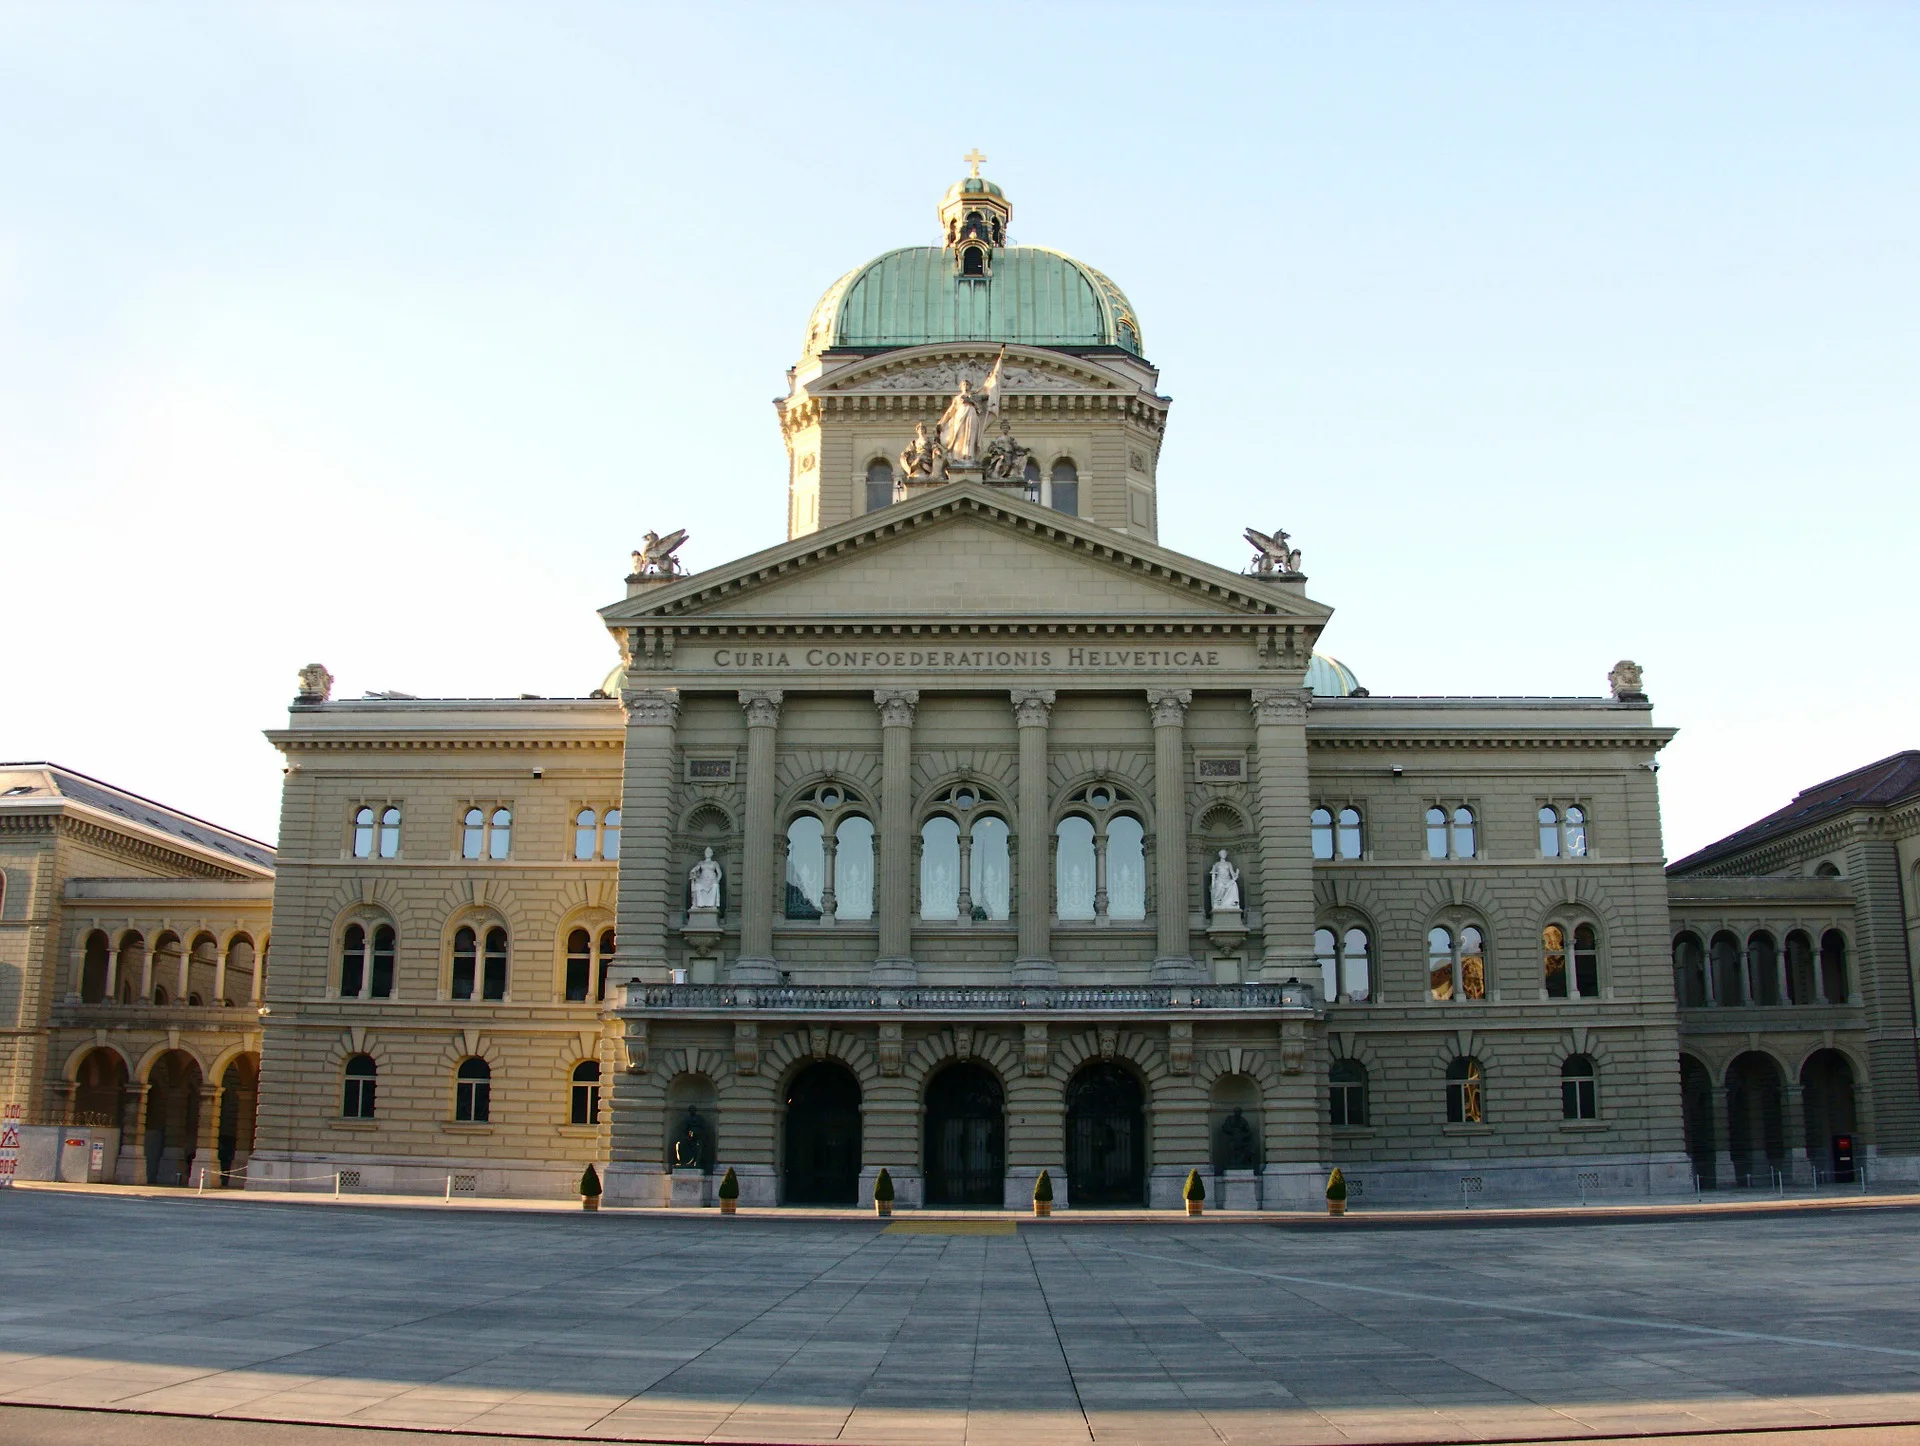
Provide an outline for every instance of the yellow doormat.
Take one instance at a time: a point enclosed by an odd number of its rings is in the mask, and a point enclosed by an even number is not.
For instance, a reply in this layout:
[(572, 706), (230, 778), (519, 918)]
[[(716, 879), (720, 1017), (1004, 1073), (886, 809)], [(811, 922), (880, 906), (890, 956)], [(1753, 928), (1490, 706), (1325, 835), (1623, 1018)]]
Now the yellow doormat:
[(884, 1227), (883, 1234), (902, 1234), (961, 1236), (1008, 1236), (1016, 1234), (1016, 1223), (1009, 1220), (896, 1220)]

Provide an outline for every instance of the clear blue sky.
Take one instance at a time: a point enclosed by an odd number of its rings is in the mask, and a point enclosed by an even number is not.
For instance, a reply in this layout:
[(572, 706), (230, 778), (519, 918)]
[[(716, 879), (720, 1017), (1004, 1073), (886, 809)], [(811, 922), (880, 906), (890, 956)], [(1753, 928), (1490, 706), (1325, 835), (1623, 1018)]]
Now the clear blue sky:
[(1081, 254), (1129, 291), (1174, 407), (1160, 477), (1168, 544), (1237, 567), (1244, 525), (1293, 531), (1317, 595), (1339, 610), (1324, 640), (1377, 693), (1598, 693), (1617, 658), (1640, 660), (1661, 722), (1681, 728), (1660, 776), (1674, 856), (1772, 808), (1815, 779), (1920, 741), (1916, 648), (1916, 382), (1920, 380), (1920, 8), (1910, 4), (1528, 4), (671, 6), (542, 4), (0, 4), (0, 757), (49, 756), (271, 840), (280, 762), (260, 733), (283, 718), (300, 663), (325, 661), (343, 693), (584, 694), (614, 660), (593, 608), (615, 598), (639, 533), (688, 526), (696, 568), (780, 539), (786, 466), (771, 407), (818, 293), (880, 249), (932, 239), (935, 201), (976, 144), (1013, 201), (1015, 239)]

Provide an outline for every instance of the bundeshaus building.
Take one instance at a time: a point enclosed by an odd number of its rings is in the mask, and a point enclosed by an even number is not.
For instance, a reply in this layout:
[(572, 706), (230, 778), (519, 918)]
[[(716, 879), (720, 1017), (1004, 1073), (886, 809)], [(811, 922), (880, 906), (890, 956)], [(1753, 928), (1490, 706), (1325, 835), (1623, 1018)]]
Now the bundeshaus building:
[[(287, 768), (269, 924), (247, 923), (249, 989), (185, 1030), (156, 1028), (148, 933), (191, 929), (116, 915), (128, 888), (49, 877), (44, 1042), (26, 1068), (30, 1114), (116, 1135), (116, 1179), (212, 1177), (251, 1188), (566, 1195), (593, 1161), (614, 1204), (703, 1206), (731, 1167), (746, 1205), (861, 1203), (884, 1167), (903, 1205), (1023, 1205), (1044, 1169), (1060, 1206), (1171, 1205), (1196, 1167), (1221, 1206), (1311, 1206), (1337, 1163), (1365, 1202), (1671, 1193), (1696, 1187), (1914, 1172), (1916, 1116), (1909, 903), (1886, 901), (1915, 867), (1920, 767), (1850, 791), (1667, 869), (1654, 766), (1667, 739), (1629, 662), (1592, 698), (1375, 695), (1317, 645), (1334, 609), (1312, 593), (1291, 538), (1248, 530), (1253, 559), (1238, 571), (1160, 546), (1161, 444), (1170, 415), (1137, 313), (1113, 280), (1066, 254), (1008, 243), (1011, 203), (975, 166), (939, 203), (938, 234), (847, 271), (815, 305), (777, 417), (790, 457), (786, 543), (690, 576), (674, 558), (684, 534), (649, 534), (604, 618), (621, 660), (600, 690), (578, 699), (333, 699), (326, 669), (310, 665), (277, 743)], [(226, 1035), (251, 1042), (244, 1146), (224, 1144)]]

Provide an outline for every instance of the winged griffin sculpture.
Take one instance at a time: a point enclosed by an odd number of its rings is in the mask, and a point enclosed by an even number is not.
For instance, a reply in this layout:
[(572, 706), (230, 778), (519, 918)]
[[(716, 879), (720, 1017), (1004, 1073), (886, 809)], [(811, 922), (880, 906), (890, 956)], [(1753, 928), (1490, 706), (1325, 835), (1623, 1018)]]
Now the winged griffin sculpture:
[(1252, 569), (1257, 576), (1298, 576), (1301, 570), (1301, 552), (1297, 549), (1289, 549), (1289, 533), (1278, 529), (1272, 536), (1248, 527), (1244, 532), (1244, 538), (1257, 550)]
[(687, 541), (688, 533), (684, 528), (663, 536), (649, 530), (644, 534), (643, 547), (633, 553), (633, 568), (635, 576), (670, 576), (683, 574), (684, 568), (673, 554)]

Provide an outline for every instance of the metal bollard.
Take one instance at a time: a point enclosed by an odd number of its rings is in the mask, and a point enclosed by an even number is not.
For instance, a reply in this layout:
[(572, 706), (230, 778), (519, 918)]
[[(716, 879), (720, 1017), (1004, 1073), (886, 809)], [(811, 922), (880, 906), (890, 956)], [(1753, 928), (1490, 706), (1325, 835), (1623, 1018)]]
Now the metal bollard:
[(453, 1186), (453, 1177), (450, 1173), (446, 1178), (445, 1203), (450, 1203)]
[(333, 1194), (336, 1199), (340, 1198), (341, 1194), (341, 1172), (335, 1171), (333, 1176), (334, 1186)]

